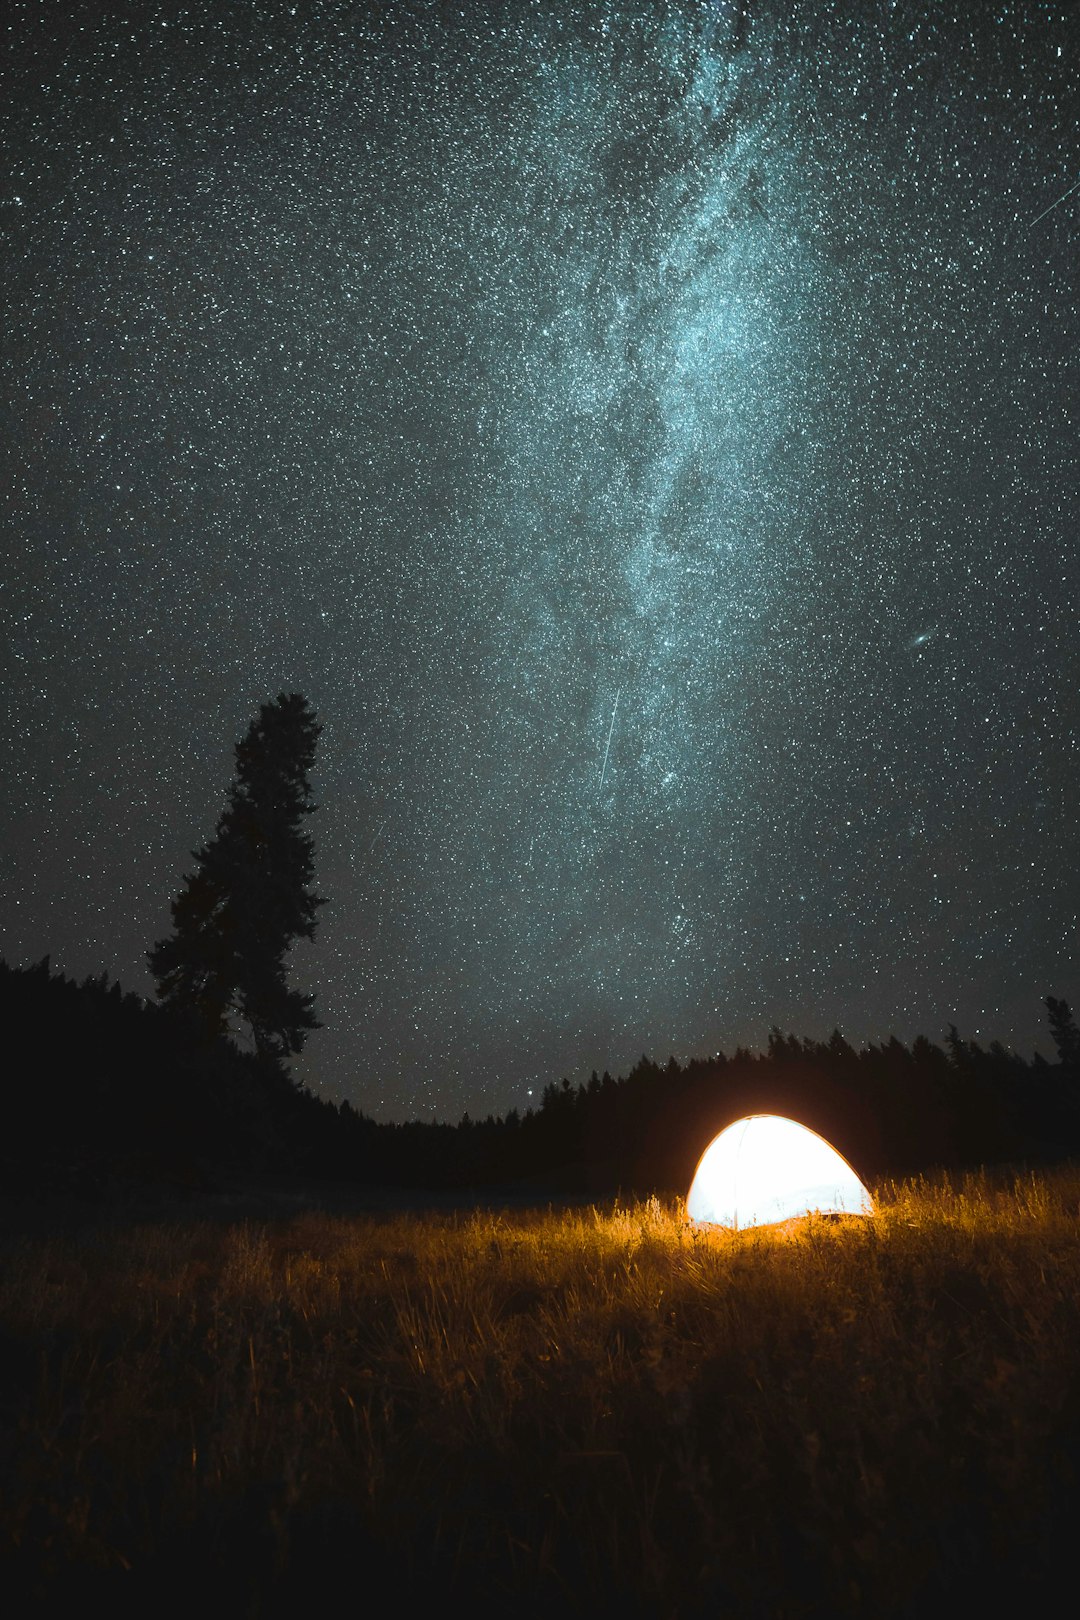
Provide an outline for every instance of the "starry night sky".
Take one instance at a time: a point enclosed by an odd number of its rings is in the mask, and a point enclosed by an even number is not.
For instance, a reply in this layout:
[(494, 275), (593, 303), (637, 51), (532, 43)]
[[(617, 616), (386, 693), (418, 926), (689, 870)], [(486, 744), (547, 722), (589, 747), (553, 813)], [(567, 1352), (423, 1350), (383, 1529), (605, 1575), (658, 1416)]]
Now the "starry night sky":
[(168, 904), (224, 805), (236, 742), (263, 700), (305, 692), (324, 724), (315, 776), (319, 936), (294, 954), (297, 982), (318, 991), (321, 1020), (296, 1073), (381, 1118), (504, 1111), (562, 1075), (763, 1042), (770, 1025), (853, 1040), (961, 1031), (1047, 1052), (1041, 997), (1080, 999), (1077, 977), (1080, 375), (1080, 9), (1037, 3), (493, 3), (62, 5), (17, 5), (2, 61), (4, 762), (0, 831), (2, 954), (151, 991), (143, 951), (169, 929)]

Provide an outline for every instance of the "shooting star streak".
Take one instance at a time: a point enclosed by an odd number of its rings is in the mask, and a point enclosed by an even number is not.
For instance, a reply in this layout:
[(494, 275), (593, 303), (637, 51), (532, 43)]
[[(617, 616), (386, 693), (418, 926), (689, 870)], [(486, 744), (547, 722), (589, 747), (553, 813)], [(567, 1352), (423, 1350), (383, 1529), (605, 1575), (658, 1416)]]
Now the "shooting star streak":
[(610, 749), (617, 710), (621, 694), (621, 686), (617, 691), (607, 738), (598, 793), (602, 793)]
[(1078, 190), (1080, 190), (1080, 179), (1064, 193), (1060, 196), (1030, 222), (1029, 230), (1042, 219), (1061, 203)]
[(362, 872), (367, 866), (382, 836), (387, 823), (383, 821), (378, 827), (367, 849), (361, 857), (357, 871)]

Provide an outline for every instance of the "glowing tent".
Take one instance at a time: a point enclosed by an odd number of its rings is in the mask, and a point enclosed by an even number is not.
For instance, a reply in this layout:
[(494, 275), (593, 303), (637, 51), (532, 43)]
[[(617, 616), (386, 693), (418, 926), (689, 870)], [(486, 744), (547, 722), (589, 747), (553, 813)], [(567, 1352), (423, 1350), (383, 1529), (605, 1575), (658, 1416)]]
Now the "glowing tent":
[(759, 1115), (742, 1118), (722, 1131), (707, 1148), (698, 1165), (687, 1198), (687, 1212), (692, 1221), (741, 1228), (783, 1221), (814, 1212), (868, 1215), (874, 1211), (869, 1193), (845, 1159), (820, 1135), (790, 1119), (774, 1115)]

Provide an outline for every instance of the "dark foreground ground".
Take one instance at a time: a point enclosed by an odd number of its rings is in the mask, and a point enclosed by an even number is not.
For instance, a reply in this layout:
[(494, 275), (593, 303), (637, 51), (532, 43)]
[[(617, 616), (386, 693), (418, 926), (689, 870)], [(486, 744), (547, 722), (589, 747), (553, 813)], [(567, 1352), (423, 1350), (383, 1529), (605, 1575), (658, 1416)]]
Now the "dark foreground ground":
[(409, 1211), (366, 1207), (307, 1208), (304, 1189), (243, 1188), (177, 1214), (164, 1206), (73, 1227), (74, 1212), (8, 1219), (0, 1277), (0, 1581), (15, 1614), (69, 1613), (97, 1600), (116, 1613), (294, 1615), (347, 1593), (350, 1611), (460, 1604), (471, 1614), (778, 1617), (1026, 1612), (1072, 1573), (1080, 1488), (1080, 1171), (882, 1190), (880, 1215), (870, 1221), (816, 1221), (740, 1236), (694, 1231), (673, 1205)]

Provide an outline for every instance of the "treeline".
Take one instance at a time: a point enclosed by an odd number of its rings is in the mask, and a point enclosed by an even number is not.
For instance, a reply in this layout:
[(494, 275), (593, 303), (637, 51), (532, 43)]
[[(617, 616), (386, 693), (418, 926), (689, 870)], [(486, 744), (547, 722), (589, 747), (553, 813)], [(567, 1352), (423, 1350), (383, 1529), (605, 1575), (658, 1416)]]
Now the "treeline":
[(587, 1085), (551, 1084), (536, 1111), (457, 1123), (378, 1124), (347, 1104), (335, 1105), (294, 1084), (280, 1056), (241, 1052), (227, 1036), (208, 1037), (203, 1022), (128, 993), (102, 976), (79, 983), (50, 971), (47, 959), (28, 969), (0, 964), (0, 1011), (10, 1053), (0, 1167), (7, 1189), (95, 1193), (117, 1186), (210, 1187), (231, 1174), (285, 1175), (436, 1189), (535, 1184), (537, 1193), (685, 1190), (701, 1151), (722, 1126), (748, 1112), (776, 1112), (796, 1117), (834, 1142), (866, 1177), (1007, 1162), (1052, 1162), (1080, 1153), (1080, 1034), (1065, 1002), (1046, 1002), (1058, 1061), (1026, 1060), (994, 1043), (985, 1048), (952, 1030), (944, 1047), (919, 1037), (909, 1047), (894, 1039), (856, 1051), (838, 1032), (826, 1043), (772, 1032), (766, 1050), (657, 1065), (644, 1056), (625, 1078), (593, 1074)]
[(472, 1122), (467, 1116), (457, 1127), (415, 1124), (378, 1127), (382, 1161), (397, 1174), (422, 1164), (426, 1179), (477, 1184), (504, 1179), (556, 1177), (562, 1191), (686, 1190), (703, 1148), (726, 1124), (748, 1113), (773, 1112), (797, 1118), (833, 1142), (868, 1177), (1000, 1163), (1060, 1161), (1080, 1152), (1080, 1041), (1067, 1004), (1049, 1002), (1059, 1061), (1025, 1060), (994, 1042), (986, 1048), (951, 1031), (944, 1048), (920, 1036), (909, 1047), (894, 1038), (857, 1051), (837, 1032), (825, 1043), (772, 1032), (766, 1050), (659, 1064), (643, 1056), (624, 1079), (594, 1073), (586, 1085), (549, 1085), (536, 1112)]

